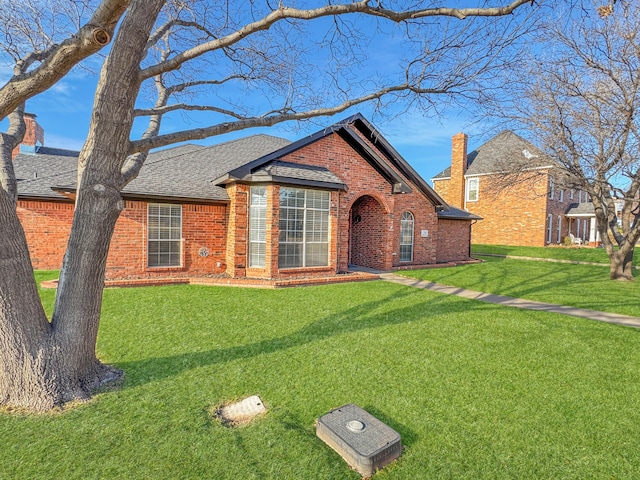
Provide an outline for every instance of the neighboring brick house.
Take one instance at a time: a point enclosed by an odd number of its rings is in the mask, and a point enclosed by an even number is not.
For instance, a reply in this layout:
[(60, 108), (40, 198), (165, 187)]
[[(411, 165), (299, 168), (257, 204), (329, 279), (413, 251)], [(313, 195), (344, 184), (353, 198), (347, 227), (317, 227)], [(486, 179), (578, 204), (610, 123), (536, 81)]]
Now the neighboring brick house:
[[(107, 279), (145, 279), (192, 276), (226, 275), (235, 278), (275, 279), (332, 275), (347, 271), (351, 264), (385, 270), (470, 260), (470, 224), (479, 217), (447, 205), (365, 118), (358, 114), (293, 143), (273, 136), (257, 135), (212, 146), (183, 145), (150, 154), (138, 177), (123, 190), (124, 207), (115, 228), (107, 263)], [(78, 152), (44, 147), (41, 129), (38, 145), (23, 147), (13, 160), (19, 187), (18, 213), (26, 233), (34, 269), (58, 269), (61, 265), (73, 215)], [(39, 128), (33, 116), (27, 119), (29, 129)]]
[(595, 217), (593, 207), (586, 192), (561, 188), (554, 177), (553, 164), (537, 147), (511, 131), (503, 131), (467, 155), (467, 135), (460, 133), (452, 137), (452, 165), (432, 179), (435, 191), (450, 205), (479, 215), (484, 219), (472, 226), (473, 243), (503, 245), (540, 246), (562, 243), (569, 234), (595, 245)]

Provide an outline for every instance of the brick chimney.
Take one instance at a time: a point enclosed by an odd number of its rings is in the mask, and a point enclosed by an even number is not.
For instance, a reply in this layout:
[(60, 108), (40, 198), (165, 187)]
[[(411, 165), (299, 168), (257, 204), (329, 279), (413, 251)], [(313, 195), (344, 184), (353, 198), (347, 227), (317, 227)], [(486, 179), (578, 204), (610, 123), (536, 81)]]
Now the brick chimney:
[(24, 112), (24, 119), (26, 126), (26, 131), (22, 143), (12, 151), (12, 160), (22, 151), (25, 152), (35, 152), (35, 147), (44, 145), (44, 129), (37, 123), (35, 114), (28, 113)]
[(465, 202), (465, 181), (464, 176), (467, 169), (467, 144), (468, 136), (463, 133), (458, 133), (452, 137), (452, 159), (448, 203), (452, 206), (463, 209)]

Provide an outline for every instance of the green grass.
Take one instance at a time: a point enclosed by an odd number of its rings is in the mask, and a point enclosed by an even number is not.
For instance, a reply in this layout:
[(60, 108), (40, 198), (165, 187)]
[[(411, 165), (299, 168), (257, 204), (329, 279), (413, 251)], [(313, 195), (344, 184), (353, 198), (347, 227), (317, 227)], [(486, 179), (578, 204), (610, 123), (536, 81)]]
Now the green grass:
[(440, 269), (432, 269), (400, 272), (402, 275), (473, 290), (552, 303), (636, 316), (640, 316), (640, 279), (633, 282), (618, 282), (610, 280), (608, 274), (608, 267), (489, 257), (483, 257), (483, 263)]
[[(405, 449), (401, 459), (375, 476), (380, 479), (637, 478), (640, 464), (637, 448), (640, 425), (640, 330), (540, 312), (519, 311), (379, 281), (281, 290), (180, 286), (106, 290), (98, 346), (100, 358), (125, 370), (127, 379), (119, 390), (102, 393), (90, 403), (56, 416), (0, 416), (0, 478), (7, 479), (178, 479), (359, 479), (331, 449), (315, 437), (314, 420), (334, 407), (353, 402), (368, 410), (401, 433)], [(250, 425), (228, 429), (210, 417), (210, 408), (253, 394), (260, 394), (270, 411)], [(49, 312), (52, 292), (43, 292)]]
[[(545, 258), (587, 262), (609, 264), (609, 260), (605, 250), (602, 248), (593, 248), (585, 247), (581, 248), (573, 247), (556, 246), (552, 247), (531, 247), (511, 246), (472, 244), (472, 254), (487, 254), (528, 257), (537, 258)], [(634, 265), (640, 265), (640, 252), (634, 252)]]

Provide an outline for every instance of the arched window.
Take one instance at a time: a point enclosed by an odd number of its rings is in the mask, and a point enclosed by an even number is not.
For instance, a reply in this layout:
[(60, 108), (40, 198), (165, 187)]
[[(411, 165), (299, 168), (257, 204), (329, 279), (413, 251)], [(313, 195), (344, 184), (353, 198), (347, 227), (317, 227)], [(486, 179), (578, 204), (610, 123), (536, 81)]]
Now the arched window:
[(401, 219), (400, 240), (400, 262), (411, 262), (413, 259), (413, 250), (414, 228), (414, 218), (411, 212), (404, 212)]

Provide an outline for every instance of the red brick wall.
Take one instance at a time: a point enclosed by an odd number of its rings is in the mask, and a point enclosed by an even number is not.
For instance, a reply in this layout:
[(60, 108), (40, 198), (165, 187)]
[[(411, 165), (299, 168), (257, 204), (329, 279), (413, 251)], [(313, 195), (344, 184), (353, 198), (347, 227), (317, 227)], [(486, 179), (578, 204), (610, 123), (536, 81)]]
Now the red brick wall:
[[(508, 188), (504, 188), (504, 180), (490, 175), (479, 176), (479, 186), (478, 201), (466, 203), (467, 210), (484, 218), (472, 227), (472, 243), (529, 246), (547, 246), (547, 215), (552, 214), (551, 245), (558, 244), (558, 216), (562, 217), (560, 243), (564, 242), (564, 237), (569, 234), (569, 221), (564, 215), (570, 203), (578, 202), (577, 196), (570, 200), (569, 190), (564, 191), (563, 200), (559, 201), (559, 190), (556, 186), (553, 200), (548, 197), (548, 186), (549, 178), (547, 172), (528, 179), (512, 183)], [(449, 180), (436, 180), (433, 188), (448, 202)], [(574, 218), (571, 222), (571, 231), (576, 235), (576, 223)]]
[(17, 206), (17, 212), (25, 232), (33, 265), (35, 269), (47, 270), (60, 269), (66, 247), (73, 217), (74, 204), (70, 202), (32, 201), (19, 200)]
[(366, 267), (385, 270), (388, 253), (385, 236), (385, 212), (381, 204), (374, 198), (370, 196), (363, 196), (358, 198), (352, 206), (351, 227), (350, 241), (351, 241), (350, 263)]
[[(286, 156), (284, 160), (300, 164), (324, 166), (344, 181), (348, 187), (348, 192), (339, 192), (338, 228), (339, 234), (337, 249), (337, 271), (346, 271), (349, 261), (349, 244), (351, 229), (356, 228), (356, 236), (365, 226), (354, 226), (350, 221), (351, 209), (362, 196), (368, 196), (380, 205), (379, 210), (383, 214), (375, 228), (380, 228), (379, 233), (373, 234), (374, 223), (370, 227), (371, 242), (370, 255), (376, 255), (383, 251), (384, 269), (404, 265), (418, 265), (435, 263), (437, 256), (436, 251), (438, 231), (438, 223), (434, 206), (419, 192), (418, 188), (396, 171), (408, 184), (412, 185), (413, 192), (409, 194), (391, 194), (391, 184), (380, 176), (378, 172), (335, 133)], [(412, 212), (415, 218), (414, 233), (414, 262), (399, 263), (400, 220), (404, 211)], [(428, 237), (420, 237), (421, 230), (428, 230)], [(364, 260), (359, 257), (350, 259), (354, 263)], [(372, 261), (378, 265), (383, 265), (379, 258)], [(467, 246), (463, 252), (469, 252)], [(377, 245), (382, 240), (383, 246)], [(354, 251), (352, 244), (352, 256)]]
[[(162, 268), (147, 268), (147, 230), (147, 203), (139, 201), (126, 201), (114, 231), (107, 261), (107, 278), (141, 278), (167, 276), (202, 275), (220, 273), (225, 269), (226, 205), (206, 205), (186, 204), (182, 206), (183, 262), (182, 267)], [(22, 201), (18, 201), (18, 213), (26, 235), (34, 268), (39, 269), (60, 269), (73, 217), (73, 203), (46, 201)]]
[(490, 175), (479, 176), (478, 202), (467, 202), (467, 209), (471, 212), (482, 217), (472, 228), (472, 243), (507, 245), (534, 246), (544, 246), (545, 235), (547, 180), (546, 175), (541, 175), (529, 180), (514, 183), (507, 190), (503, 186), (503, 180), (494, 178)]
[(210, 205), (188, 204), (182, 205), (182, 267), (147, 267), (147, 202), (127, 200), (116, 225), (109, 252), (106, 275), (108, 279), (135, 278), (147, 278), (173, 276), (202, 275), (221, 273), (225, 271), (226, 205)]
[[(398, 254), (393, 256), (393, 267), (415, 264), (417, 265), (437, 263), (437, 239), (440, 234), (439, 229), (439, 224), (434, 206), (419, 194), (414, 193), (408, 195), (404, 194), (395, 196), (393, 252)], [(406, 210), (414, 215), (414, 247), (413, 262), (400, 262), (399, 257), (400, 235), (400, 223), (402, 215)], [(423, 237), (420, 233), (425, 229), (427, 236)]]
[(441, 263), (467, 260), (469, 258), (470, 234), (471, 233), (470, 222), (445, 219), (439, 220), (439, 230), (437, 254), (437, 261)]

